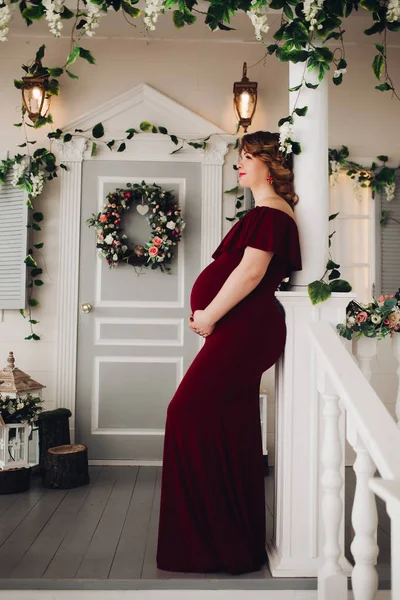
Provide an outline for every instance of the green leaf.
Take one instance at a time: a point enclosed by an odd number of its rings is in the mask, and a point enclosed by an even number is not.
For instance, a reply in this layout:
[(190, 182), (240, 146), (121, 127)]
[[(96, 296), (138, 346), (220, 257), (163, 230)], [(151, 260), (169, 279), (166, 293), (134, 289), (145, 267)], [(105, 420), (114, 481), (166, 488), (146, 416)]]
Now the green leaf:
[(91, 64), (95, 64), (96, 62), (95, 58), (93, 56), (90, 51), (81, 47), (79, 47), (79, 56), (84, 59)]
[(112, 150), (113, 145), (114, 147), (115, 141), (116, 140), (112, 140), (106, 144), (109, 149)]
[(308, 294), (310, 298), (313, 305), (320, 303), (328, 299), (331, 295), (331, 290), (330, 285), (322, 281), (318, 280), (313, 282), (308, 285)]
[(329, 283), (332, 292), (349, 292), (352, 290), (352, 286), (346, 281), (341, 279), (337, 279)]
[(59, 166), (61, 167), (59, 168), (63, 168), (62, 169), (67, 171), (68, 170), (66, 166), (66, 165), (61, 163)]
[(19, 309), (20, 314), (24, 317), (22, 318), (26, 318), (27, 314), (25, 309)]
[(385, 49), (383, 45), (376, 43), (375, 46), (377, 50), (383, 54), (384, 54)]
[(36, 53), (35, 59), (37, 62), (42, 60), (44, 58), (45, 50), (45, 46), (44, 44), (40, 46), (40, 47)]
[(25, 147), (28, 145), (25, 143), (21, 144), (16, 146), (23, 148), (21, 147)]
[(133, 7), (130, 2), (129, 2), (122, 0), (122, 10), (127, 13), (130, 17), (135, 18), (139, 17), (142, 13), (140, 9)]
[(75, 44), (73, 47), (73, 48), (67, 59), (67, 61), (65, 67), (67, 67), (74, 63), (80, 54), (80, 47)]
[(73, 134), (68, 133), (64, 135), (63, 140), (64, 143), (71, 141), (73, 136), (71, 135)]
[(31, 226), (33, 230), (37, 231), (41, 231), (41, 227), (37, 224), (35, 223), (34, 222)]
[(333, 260), (329, 259), (326, 265), (326, 269), (330, 270), (332, 269), (336, 269), (340, 267), (341, 266), (333, 261)]
[[(333, 220), (341, 213), (339, 212), (332, 214), (329, 216), (329, 221)], [(331, 268), (333, 267), (328, 267)]]
[(292, 145), (292, 150), (293, 154), (298, 155), (301, 153), (301, 146), (299, 142), (292, 141), (291, 143)]
[(40, 336), (36, 335), (38, 334), (33, 333), (32, 335), (32, 339), (36, 341), (39, 341), (41, 339)]
[(57, 79), (51, 79), (49, 82), (46, 90), (48, 95), (53, 96), (58, 96), (60, 91), (60, 88), (59, 83)]
[(74, 74), (68, 70), (66, 68), (66, 72), (69, 77), (75, 80), (79, 79), (79, 76), (78, 76)]
[(381, 54), (375, 56), (372, 65), (373, 71), (375, 76), (378, 80), (381, 78), (384, 66), (385, 59), (384, 58)]
[(179, 142), (177, 137), (174, 135), (170, 135), (170, 138), (172, 142), (176, 145), (178, 145)]
[(61, 13), (61, 18), (64, 19), (70, 19), (74, 17), (75, 17), (74, 13), (65, 6), (64, 6), (63, 10)]
[(30, 319), (27, 321), (33, 325), (39, 324), (41, 322), (39, 321), (34, 319)]
[(36, 262), (30, 254), (29, 253), (25, 259), (24, 258), (24, 263), (29, 267), (36, 267), (38, 266)]
[(168, 133), (168, 132), (167, 128), (163, 127), (164, 126), (160, 126), (158, 129), (161, 134), (167, 135)]
[(388, 160), (388, 156), (386, 155), (381, 155), (377, 156), (377, 159), (383, 162), (387, 162)]
[(290, 122), (288, 123), (293, 124), (293, 118), (292, 116), (288, 116), (288, 117), (280, 119), (278, 123), (278, 127), (280, 127), (286, 122)]
[(33, 220), (37, 222), (40, 222), (44, 220), (44, 216), (43, 213), (39, 212), (35, 212), (32, 216)]
[(292, 10), (288, 4), (285, 4), (283, 8), (284, 10), (285, 15), (290, 19), (293, 19), (294, 15)]
[(239, 189), (238, 186), (234, 186), (236, 187), (232, 188), (229, 190), (224, 191), (225, 194), (234, 193), (236, 193), (238, 190)]
[(123, 143), (121, 143), (117, 150), (117, 152), (122, 152), (126, 149), (126, 145), (123, 141)]
[(376, 89), (383, 92), (386, 91), (393, 89), (386, 81), (385, 83), (375, 86), (375, 90)]
[(18, 89), (22, 89), (23, 83), (23, 81), (22, 80), (18, 80), (14, 79), (14, 86)]
[(30, 273), (32, 277), (35, 277), (42, 274), (43, 272), (43, 270), (39, 267), (35, 268), (33, 268)]
[(48, 68), (48, 69), (50, 76), (54, 77), (58, 77), (62, 75), (64, 71), (62, 68)]
[(97, 139), (103, 136), (104, 134), (104, 128), (102, 123), (100, 122), (93, 127), (92, 132), (93, 137)]
[(37, 5), (31, 5), (28, 7), (23, 9), (22, 12), (22, 16), (23, 16), (25, 20), (30, 21), (40, 20), (43, 16), (45, 12), (44, 8), (45, 7), (41, 4)]
[(183, 27), (184, 27), (185, 24), (184, 13), (178, 10), (174, 10), (176, 11), (173, 11), (173, 22), (176, 28), (179, 29)]
[(341, 274), (340, 273), (337, 269), (333, 269), (331, 273), (329, 274), (328, 279), (330, 280), (334, 280), (339, 278)]
[(22, 122), (20, 123), (12, 124), (16, 127), (21, 127), (23, 123)]
[(360, 0), (360, 6), (370, 12), (378, 12), (380, 7), (379, 2), (376, 0)]
[(127, 139), (132, 139), (135, 134), (136, 132), (137, 134), (137, 130), (136, 130), (132, 128), (131, 128), (127, 130), (126, 129), (126, 133), (128, 133)]
[(93, 157), (96, 153), (97, 148), (97, 144), (94, 142), (92, 142), (91, 153), (91, 157)]
[(144, 121), (140, 123), (140, 130), (144, 132), (150, 131), (152, 127), (152, 124), (147, 121)]
[(40, 287), (45, 283), (41, 280), (36, 279), (35, 281), (34, 279), (34, 284), (38, 287)]
[(279, 47), (277, 44), (271, 44), (267, 46), (268, 53), (272, 55)]
[(299, 90), (300, 88), (301, 90), (302, 84), (300, 84), (296, 86), (288, 89), (288, 91), (293, 92), (295, 92)]
[(38, 306), (39, 304), (39, 303), (36, 299), (30, 298), (28, 302), (29, 306), (34, 307)]
[(30, 335), (24, 338), (26, 340), (31, 340), (33, 337), (33, 335)]
[(301, 117), (306, 115), (308, 110), (308, 106), (306, 106), (301, 108), (297, 108), (293, 111), (299, 116), (301, 116)]

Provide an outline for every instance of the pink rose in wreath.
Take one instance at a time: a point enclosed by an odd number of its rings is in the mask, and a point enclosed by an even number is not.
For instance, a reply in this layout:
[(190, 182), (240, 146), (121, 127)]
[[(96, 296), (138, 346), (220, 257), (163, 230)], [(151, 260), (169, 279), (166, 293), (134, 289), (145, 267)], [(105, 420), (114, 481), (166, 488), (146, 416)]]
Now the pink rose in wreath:
[(162, 243), (162, 239), (160, 237), (156, 236), (155, 236), (152, 241), (153, 241), (153, 245), (157, 247), (159, 247)]
[(360, 312), (356, 317), (356, 322), (359, 323), (365, 322), (368, 318), (368, 313), (364, 311), (362, 312)]
[(108, 220), (106, 215), (104, 214), (102, 214), (99, 219), (100, 222), (102, 223), (106, 223), (107, 221)]
[(149, 249), (148, 254), (149, 252), (149, 256), (153, 257), (157, 255), (158, 253), (158, 248), (154, 246), (151, 246)]

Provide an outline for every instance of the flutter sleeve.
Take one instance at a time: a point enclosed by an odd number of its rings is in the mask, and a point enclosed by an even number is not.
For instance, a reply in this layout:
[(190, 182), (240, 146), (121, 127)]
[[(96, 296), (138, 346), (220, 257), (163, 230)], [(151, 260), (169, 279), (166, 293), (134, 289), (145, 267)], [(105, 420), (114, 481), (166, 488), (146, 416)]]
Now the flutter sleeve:
[(302, 270), (302, 264), (298, 230), (296, 223), (289, 215), (278, 209), (273, 209), (269, 207), (260, 206), (255, 208), (246, 215), (246, 219), (236, 239), (236, 247), (241, 250), (245, 250), (247, 246), (267, 251), (273, 251), (286, 265), (286, 276), (289, 276), (292, 271)]

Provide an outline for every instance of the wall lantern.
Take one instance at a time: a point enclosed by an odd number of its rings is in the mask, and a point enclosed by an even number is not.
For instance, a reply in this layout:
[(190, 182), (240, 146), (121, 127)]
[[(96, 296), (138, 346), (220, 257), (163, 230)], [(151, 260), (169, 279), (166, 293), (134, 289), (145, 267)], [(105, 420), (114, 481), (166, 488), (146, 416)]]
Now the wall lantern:
[(21, 87), (22, 93), (23, 103), (28, 115), (28, 116), (33, 123), (40, 117), (46, 117), (50, 107), (50, 97), (47, 93), (49, 75), (43, 75), (41, 76), (27, 76), (22, 78), (23, 83)]
[(234, 106), (235, 114), (240, 124), (243, 128), (245, 133), (250, 125), (254, 115), (257, 103), (257, 82), (250, 82), (247, 76), (247, 65), (244, 61), (243, 68), (243, 74), (241, 82), (235, 82), (233, 87), (234, 99)]

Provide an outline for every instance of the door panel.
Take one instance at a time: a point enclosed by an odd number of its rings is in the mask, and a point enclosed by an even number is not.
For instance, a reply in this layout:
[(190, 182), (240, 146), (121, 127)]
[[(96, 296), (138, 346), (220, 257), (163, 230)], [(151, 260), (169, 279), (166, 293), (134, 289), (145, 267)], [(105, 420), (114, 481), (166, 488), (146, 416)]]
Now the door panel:
[[(88, 446), (90, 460), (127, 460), (134, 461), (161, 460), (166, 410), (176, 388), (200, 347), (201, 339), (190, 331), (186, 320), (190, 312), (189, 296), (192, 285), (200, 270), (201, 200), (201, 165), (190, 163), (87, 161), (83, 164), (79, 304), (89, 303), (92, 307), (89, 313), (79, 312), (78, 339), (76, 440)], [(182, 209), (182, 215), (186, 222), (181, 241), (177, 246), (170, 274), (123, 265), (110, 269), (104, 259), (98, 258), (94, 230), (85, 224), (87, 218), (101, 209), (109, 192), (143, 180), (148, 184), (155, 183), (173, 192)], [(146, 217), (140, 215), (132, 208), (123, 219), (122, 225), (131, 245), (146, 243), (151, 232)]]

